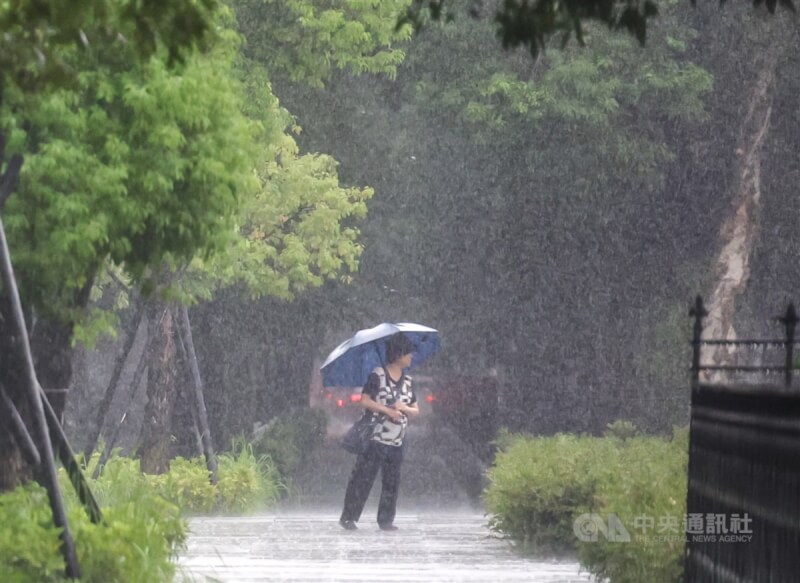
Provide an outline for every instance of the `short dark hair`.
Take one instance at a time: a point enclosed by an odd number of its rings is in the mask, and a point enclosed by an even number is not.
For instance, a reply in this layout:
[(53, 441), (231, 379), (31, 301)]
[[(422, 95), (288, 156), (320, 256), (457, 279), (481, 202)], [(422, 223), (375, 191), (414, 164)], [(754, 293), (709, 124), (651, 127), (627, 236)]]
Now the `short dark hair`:
[(414, 352), (415, 348), (414, 344), (408, 339), (406, 335), (400, 332), (388, 338), (386, 345), (386, 354), (387, 364), (394, 362), (403, 356), (410, 353)]

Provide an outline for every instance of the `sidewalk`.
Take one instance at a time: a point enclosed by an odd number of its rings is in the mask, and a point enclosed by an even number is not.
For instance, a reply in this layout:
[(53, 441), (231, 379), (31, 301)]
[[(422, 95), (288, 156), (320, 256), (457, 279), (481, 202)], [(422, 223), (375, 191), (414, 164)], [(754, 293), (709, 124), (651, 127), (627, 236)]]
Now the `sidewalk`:
[(586, 583), (592, 581), (586, 574), (580, 574), (577, 563), (551, 562), (525, 559), (514, 554), (507, 543), (492, 537), (485, 525), (485, 516), (475, 513), (399, 514), (395, 522), (401, 530), (390, 532), (381, 532), (374, 521), (375, 508), (367, 506), (357, 531), (344, 531), (337, 524), (338, 511), (277, 513), (253, 517), (225, 517), (192, 519), (187, 551), (179, 561), (180, 571), (177, 581), (260, 583), (264, 582), (415, 583), (456, 582), (483, 583)]

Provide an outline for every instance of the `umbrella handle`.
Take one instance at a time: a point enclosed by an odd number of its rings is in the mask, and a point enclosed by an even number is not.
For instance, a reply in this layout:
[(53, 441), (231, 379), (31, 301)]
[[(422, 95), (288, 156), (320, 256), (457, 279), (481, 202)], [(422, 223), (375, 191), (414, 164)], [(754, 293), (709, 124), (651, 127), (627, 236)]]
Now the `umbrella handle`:
[(373, 342), (372, 345), (377, 355), (382, 368), (385, 370), (386, 368), (386, 364), (384, 361), (384, 359), (379, 350), (377, 345), (378, 344)]
[(390, 377), (382, 356), (378, 349), (377, 344), (373, 344), (373, 347), (377, 355), (382, 368), (383, 368), (386, 381), (386, 386), (391, 389), (393, 402), (397, 402), (398, 398), (395, 392), (394, 388), (392, 388), (389, 381)]

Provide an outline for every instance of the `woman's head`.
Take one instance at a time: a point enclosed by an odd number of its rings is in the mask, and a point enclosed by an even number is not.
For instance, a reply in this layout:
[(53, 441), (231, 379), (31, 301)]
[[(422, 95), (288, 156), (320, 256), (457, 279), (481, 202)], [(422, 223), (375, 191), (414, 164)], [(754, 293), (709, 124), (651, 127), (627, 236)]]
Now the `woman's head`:
[(389, 364), (393, 363), (412, 353), (415, 349), (414, 345), (402, 332), (394, 335), (389, 338), (386, 343), (386, 359)]

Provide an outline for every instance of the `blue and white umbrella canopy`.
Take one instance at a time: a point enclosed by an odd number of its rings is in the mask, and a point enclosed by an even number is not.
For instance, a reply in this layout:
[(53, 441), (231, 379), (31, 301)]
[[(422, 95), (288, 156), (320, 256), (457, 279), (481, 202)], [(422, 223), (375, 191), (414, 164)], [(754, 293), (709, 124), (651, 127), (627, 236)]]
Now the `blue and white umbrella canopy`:
[(324, 386), (362, 386), (374, 368), (386, 365), (386, 340), (401, 331), (415, 347), (412, 368), (416, 367), (438, 351), (440, 342), (438, 330), (414, 323), (382, 323), (372, 328), (361, 330), (344, 342), (331, 352), (320, 369)]

